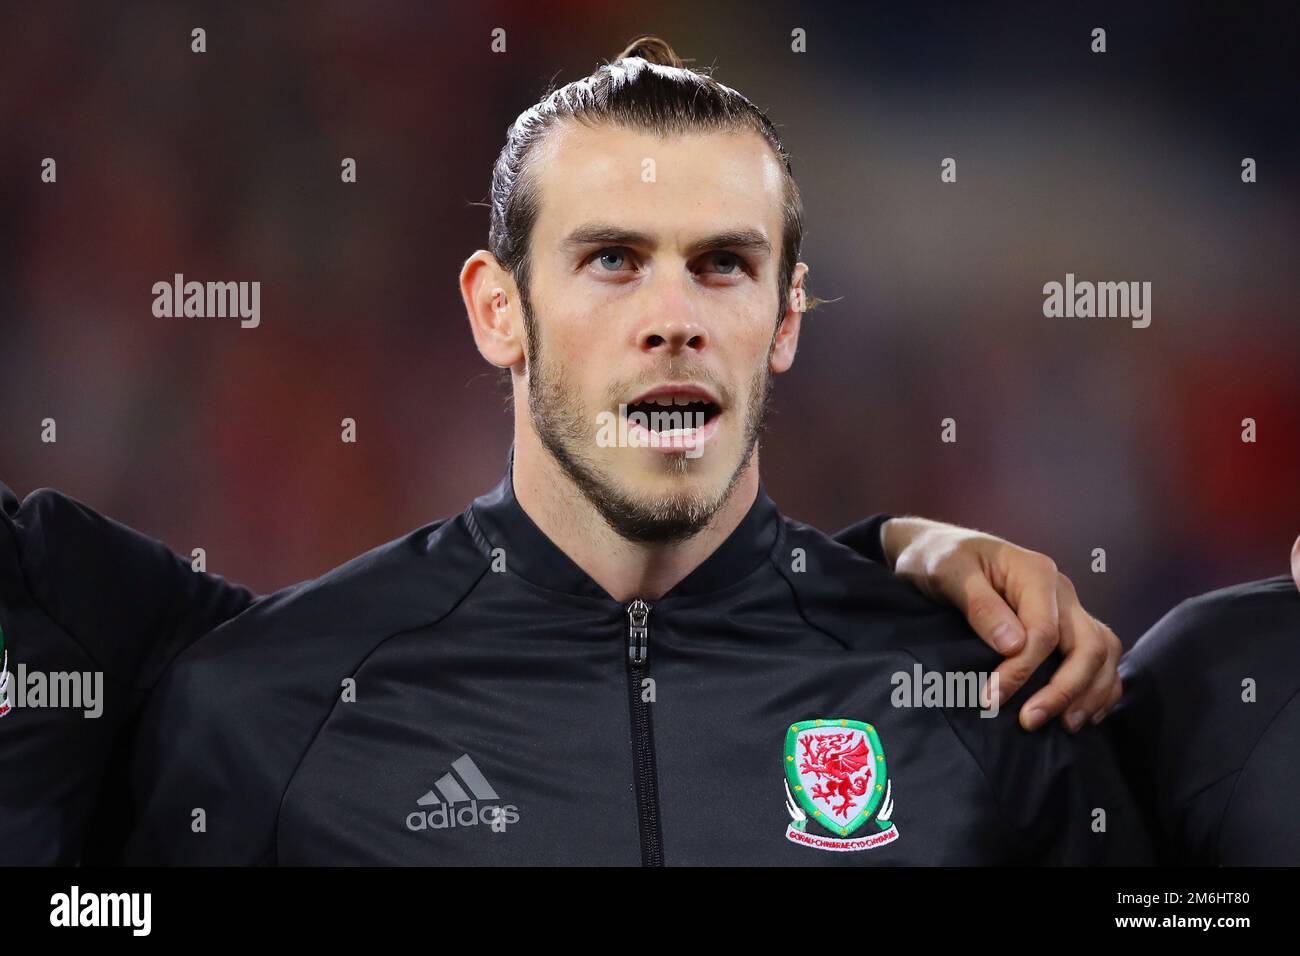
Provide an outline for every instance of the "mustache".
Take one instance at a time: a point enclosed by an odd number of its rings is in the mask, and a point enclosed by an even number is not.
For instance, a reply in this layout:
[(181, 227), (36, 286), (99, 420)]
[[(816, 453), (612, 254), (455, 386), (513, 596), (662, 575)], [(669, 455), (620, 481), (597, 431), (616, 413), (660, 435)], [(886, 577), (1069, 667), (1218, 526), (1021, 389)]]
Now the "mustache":
[(733, 389), (712, 373), (706, 370), (681, 366), (670, 366), (655, 374), (643, 376), (634, 379), (622, 380), (612, 383), (607, 389), (606, 396), (608, 404), (612, 407), (627, 399), (627, 396), (641, 394), (653, 386), (665, 382), (690, 383), (707, 387), (713, 394), (717, 396), (725, 408), (733, 406)]

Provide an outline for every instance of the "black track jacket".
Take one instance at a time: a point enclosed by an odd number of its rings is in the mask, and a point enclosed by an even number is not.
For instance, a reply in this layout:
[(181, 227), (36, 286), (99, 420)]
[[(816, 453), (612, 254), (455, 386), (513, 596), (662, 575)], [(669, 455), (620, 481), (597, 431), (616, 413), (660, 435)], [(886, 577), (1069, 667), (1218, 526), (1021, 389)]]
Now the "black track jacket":
[(1158, 622), (1121, 661), (1120, 672), (1125, 684), (1125, 699), (1105, 724), (1116, 739), (1125, 769), (1148, 811), (1162, 857), (1172, 862), (1197, 865), (1300, 866), (1300, 828), (1291, 802), (1300, 791), (1300, 593), (1289, 575), (1227, 587), (1183, 602)]
[(20, 504), (9, 488), (0, 483), (0, 622), (8, 665), (5, 693), (7, 710), (0, 718), (0, 865), (68, 865), (97, 859), (102, 837), (119, 844), (129, 728), (152, 685), (180, 650), (254, 602), (253, 594), (214, 575), (198, 573), (165, 546), (51, 489), (36, 490)]
[[(671, 591), (657, 600), (614, 601), (543, 534), (518, 505), (509, 474), (465, 511), (368, 552), (321, 577), (266, 598), (191, 645), (164, 674), (147, 703), (131, 752), (129, 863), (182, 864), (719, 865), (1145, 863), (1152, 852), (1135, 807), (1097, 728), (1070, 737), (1055, 723), (1031, 735), (1017, 726), (1018, 703), (1048, 678), (1050, 663), (994, 718), (982, 718), (974, 697), (974, 674), (993, 670), (1001, 658), (976, 638), (956, 611), (933, 604), (886, 569), (816, 530), (781, 516), (763, 489), (734, 534)], [(970, 674), (968, 706), (942, 706), (932, 682), (954, 684)]]

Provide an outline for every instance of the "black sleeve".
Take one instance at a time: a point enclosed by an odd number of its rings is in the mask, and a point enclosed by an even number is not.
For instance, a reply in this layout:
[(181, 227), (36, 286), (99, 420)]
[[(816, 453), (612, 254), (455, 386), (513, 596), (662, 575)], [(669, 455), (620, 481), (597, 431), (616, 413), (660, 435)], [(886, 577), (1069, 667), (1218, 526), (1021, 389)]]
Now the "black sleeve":
[[(1154, 864), (1155, 855), (1146, 820), (1121, 772), (1109, 741), (1100, 728), (1086, 724), (1077, 734), (1069, 734), (1057, 719), (1031, 733), (1019, 726), (1019, 710), (1032, 694), (1046, 684), (1062, 659), (1053, 653), (1018, 692), (991, 718), (972, 708), (945, 708), (950, 724), (987, 778), (1002, 822), (1011, 860), (1020, 865), (1125, 866)], [(929, 669), (947, 672), (990, 671), (1000, 659), (995, 653), (972, 642), (920, 648), (917, 655)]]
[(894, 516), (886, 514), (877, 514), (842, 529), (833, 536), (836, 541), (856, 551), (864, 557), (878, 564), (887, 565), (883, 550), (881, 535), (883, 525)]
[(1015, 842), (1016, 856), (1025, 863), (1034, 865), (1109, 866), (1153, 865), (1156, 861), (1147, 823), (1102, 729), (1088, 724), (1072, 735), (1055, 719), (1032, 733), (1019, 727), (1019, 708), (1061, 663), (1056, 654), (1038, 669), (1042, 678), (1022, 690), (1002, 707), (997, 718), (985, 719), (966, 711), (961, 716), (966, 722), (983, 724), (969, 733), (997, 793)]
[(1168, 862), (1187, 865), (1296, 865), (1300, 860), (1300, 832), (1289, 802), (1300, 781), (1300, 768), (1294, 758), (1300, 737), (1300, 597), (1292, 579), (1286, 575), (1225, 588), (1184, 601), (1162, 617), (1119, 662), (1125, 697), (1104, 724), (1116, 744), (1121, 761), (1149, 815), (1163, 856)]
[[(164, 545), (99, 514), (72, 499), (46, 488), (33, 493), (20, 505), (11, 491), (0, 483), (0, 621), (9, 662), (10, 711), (0, 720), (0, 841), (10, 864), (73, 864), (84, 861), (94, 819), (117, 789), (108, 776), (122, 758), (128, 729), (149, 689), (177, 654), (203, 634), (247, 608), (256, 598), (250, 591), (208, 574), (198, 573)], [(68, 706), (70, 696), (54, 697), (56, 683), (66, 695), (71, 687), (79, 690), (78, 706)]]

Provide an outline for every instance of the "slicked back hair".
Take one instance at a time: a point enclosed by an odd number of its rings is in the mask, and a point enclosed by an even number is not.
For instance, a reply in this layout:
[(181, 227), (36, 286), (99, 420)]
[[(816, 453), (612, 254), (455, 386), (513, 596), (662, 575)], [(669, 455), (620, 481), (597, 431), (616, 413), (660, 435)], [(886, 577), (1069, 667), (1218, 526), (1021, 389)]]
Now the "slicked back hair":
[[(791, 283), (803, 239), (803, 209), (801, 196), (793, 175), (790, 158), (769, 118), (746, 97), (703, 72), (688, 68), (666, 42), (650, 35), (634, 39), (614, 61), (600, 66), (589, 76), (554, 90), (515, 120), (494, 166), (490, 196), (489, 248), (500, 264), (511, 272), (520, 291), (531, 351), (536, 338), (528, 295), (531, 235), (539, 210), (538, 184), (529, 166), (538, 146), (556, 124), (569, 119), (591, 127), (610, 124), (663, 136), (694, 132), (756, 132), (768, 142), (785, 170), (783, 222), (778, 280), (778, 321), (788, 308)], [(803, 308), (812, 309), (818, 301), (807, 295)]]

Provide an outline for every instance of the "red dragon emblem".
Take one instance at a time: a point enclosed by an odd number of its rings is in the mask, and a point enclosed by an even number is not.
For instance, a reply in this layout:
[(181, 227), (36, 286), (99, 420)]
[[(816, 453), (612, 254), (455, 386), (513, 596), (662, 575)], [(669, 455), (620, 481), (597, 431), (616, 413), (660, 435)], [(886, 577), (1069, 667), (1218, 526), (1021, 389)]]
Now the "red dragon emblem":
[(846, 819), (857, 804), (853, 797), (865, 794), (870, 784), (870, 749), (863, 735), (856, 733), (832, 732), (805, 736), (799, 740), (803, 750), (800, 772), (812, 775), (818, 782), (809, 792), (810, 796), (833, 804), (836, 799), (843, 801), (832, 807), (834, 813)]

